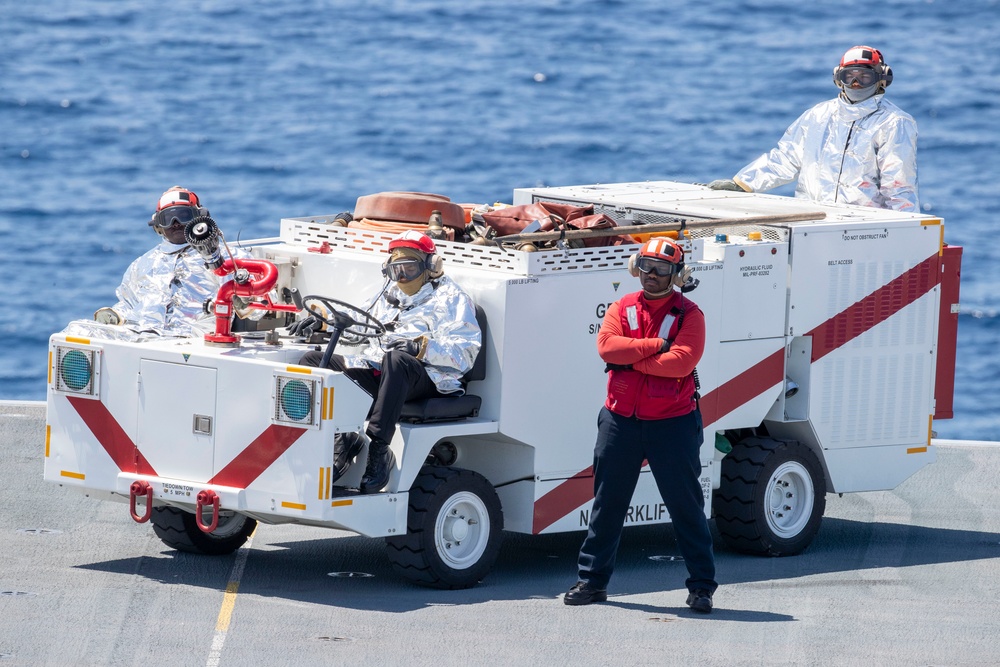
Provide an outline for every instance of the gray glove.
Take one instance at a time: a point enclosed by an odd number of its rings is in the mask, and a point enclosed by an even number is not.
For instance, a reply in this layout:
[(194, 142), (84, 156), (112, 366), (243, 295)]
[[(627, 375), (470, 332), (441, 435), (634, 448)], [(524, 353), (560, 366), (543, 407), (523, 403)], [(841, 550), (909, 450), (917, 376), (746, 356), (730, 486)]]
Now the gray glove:
[(421, 345), (416, 340), (402, 339), (392, 341), (388, 346), (387, 349), (400, 351), (417, 358), (421, 350)]
[(101, 324), (114, 325), (123, 325), (125, 320), (122, 315), (110, 307), (101, 307), (94, 314), (94, 320)]
[(708, 185), (709, 188), (715, 190), (721, 190), (743, 192), (747, 192), (732, 179), (720, 179), (712, 181)]
[(323, 321), (314, 315), (310, 315), (302, 319), (296, 321), (287, 327), (289, 334), (295, 336), (309, 337), (315, 332), (321, 330), (323, 325)]

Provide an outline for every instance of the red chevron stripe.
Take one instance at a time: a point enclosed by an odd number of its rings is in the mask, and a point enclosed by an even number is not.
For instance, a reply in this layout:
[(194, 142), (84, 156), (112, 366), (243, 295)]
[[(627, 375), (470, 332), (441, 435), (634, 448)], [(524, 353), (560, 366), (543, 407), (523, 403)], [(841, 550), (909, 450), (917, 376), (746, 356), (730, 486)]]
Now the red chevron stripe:
[[(305, 433), (305, 429), (276, 425), (271, 425), (207, 483), (244, 489), (255, 480), (297, 440)], [(84, 399), (73, 396), (66, 397), (120, 470), (124, 472), (133, 472), (154, 477), (158, 475), (104, 404), (97, 400)]]
[(155, 471), (120, 425), (110, 413), (105, 405), (98, 400), (86, 399), (75, 396), (67, 396), (68, 400), (120, 470), (124, 472), (133, 472), (145, 475), (157, 476)]
[[(841, 312), (822, 323), (805, 335), (813, 337), (811, 362), (815, 362), (886, 320), (928, 292), (938, 284), (940, 256), (935, 254)], [(710, 425), (783, 380), (784, 371), (784, 347), (707, 394), (700, 402), (705, 425)], [(537, 534), (593, 498), (593, 468), (589, 467), (558, 485), (536, 501), (533, 514), (533, 533)]]
[(246, 488), (269, 467), (298, 439), (305, 433), (305, 429), (272, 424), (207, 483), (238, 488)]
[(806, 334), (812, 337), (812, 363), (818, 360), (884, 321), (915, 301), (936, 286), (940, 278), (940, 256), (935, 254), (838, 314), (830, 318)]

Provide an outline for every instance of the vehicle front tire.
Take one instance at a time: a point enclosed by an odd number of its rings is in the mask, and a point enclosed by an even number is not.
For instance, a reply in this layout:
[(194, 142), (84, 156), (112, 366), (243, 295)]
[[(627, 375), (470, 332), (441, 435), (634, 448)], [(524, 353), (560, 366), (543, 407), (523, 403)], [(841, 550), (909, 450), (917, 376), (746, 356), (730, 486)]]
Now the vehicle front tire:
[(440, 589), (458, 589), (472, 587), (488, 574), (499, 553), (503, 523), (501, 504), (494, 488), (483, 476), (472, 471), (438, 466), (424, 466), (409, 492), (407, 535), (386, 538), (387, 554), (395, 571), (417, 584)]
[(809, 447), (794, 441), (781, 441), (768, 438), (751, 437), (738, 442), (722, 462), (720, 487), (713, 501), (716, 524), (727, 544), (738, 551), (761, 555), (784, 556), (798, 554), (809, 545), (817, 532), (825, 509), (826, 485), (822, 465)]
[(253, 532), (257, 524), (256, 520), (234, 512), (220, 511), (218, 526), (213, 533), (205, 533), (197, 525), (195, 514), (170, 506), (158, 506), (153, 508), (151, 519), (155, 533), (165, 544), (180, 551), (210, 555), (226, 555), (234, 552), (242, 546)]

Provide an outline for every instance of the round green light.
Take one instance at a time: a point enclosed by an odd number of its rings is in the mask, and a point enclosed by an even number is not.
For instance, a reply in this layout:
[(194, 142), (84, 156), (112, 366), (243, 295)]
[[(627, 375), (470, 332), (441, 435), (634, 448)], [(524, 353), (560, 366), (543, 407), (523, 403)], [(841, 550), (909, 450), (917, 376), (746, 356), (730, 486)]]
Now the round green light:
[(92, 372), (91, 363), (88, 355), (78, 350), (70, 350), (63, 355), (60, 366), (60, 373), (63, 381), (67, 387), (74, 391), (79, 391), (85, 389), (90, 382), (92, 377)]
[(297, 421), (301, 421), (305, 419), (310, 415), (312, 404), (312, 392), (308, 385), (304, 382), (299, 380), (291, 380), (282, 387), (280, 395), (280, 400), (282, 409), (287, 416), (293, 420)]

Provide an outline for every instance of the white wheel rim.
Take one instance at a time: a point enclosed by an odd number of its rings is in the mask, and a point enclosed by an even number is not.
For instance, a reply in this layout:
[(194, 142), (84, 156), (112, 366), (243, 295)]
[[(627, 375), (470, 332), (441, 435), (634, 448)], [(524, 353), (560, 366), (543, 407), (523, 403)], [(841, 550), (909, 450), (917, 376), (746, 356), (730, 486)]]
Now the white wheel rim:
[(815, 494), (813, 481), (807, 469), (800, 463), (793, 461), (784, 463), (776, 469), (769, 479), (766, 499), (767, 505), (766, 519), (769, 528), (778, 537), (788, 539), (798, 536), (808, 523), (812, 515)]
[(437, 517), (434, 530), (435, 548), (442, 561), (453, 569), (466, 569), (476, 564), (486, 549), (490, 534), (490, 521), (488, 511), (482, 500), (471, 492), (460, 492), (450, 497), (442, 507)]

